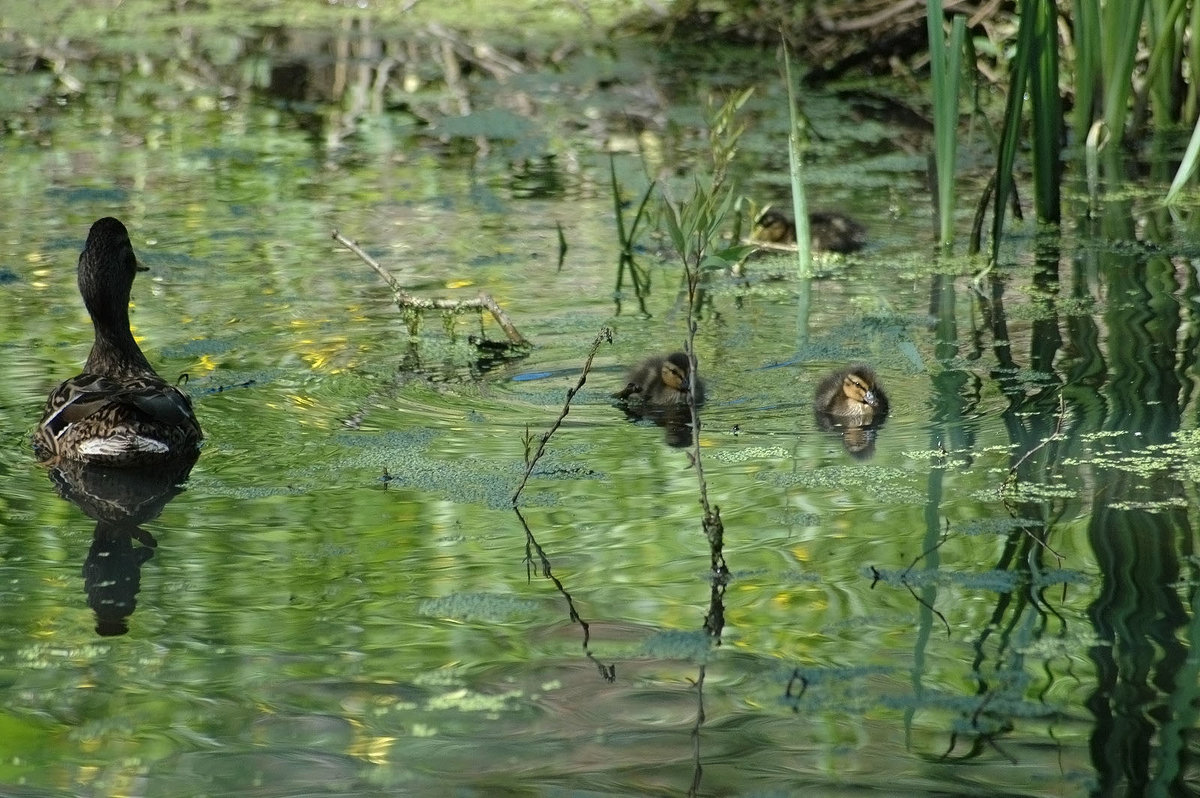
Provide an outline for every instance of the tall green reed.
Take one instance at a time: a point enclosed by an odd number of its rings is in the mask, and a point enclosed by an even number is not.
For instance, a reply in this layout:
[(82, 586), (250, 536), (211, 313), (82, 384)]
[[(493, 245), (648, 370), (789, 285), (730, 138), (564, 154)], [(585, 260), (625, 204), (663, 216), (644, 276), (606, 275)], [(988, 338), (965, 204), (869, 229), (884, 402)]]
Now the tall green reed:
[(812, 274), (811, 236), (807, 208), (807, 201), (803, 183), (803, 157), (807, 142), (807, 119), (800, 113), (796, 91), (797, 83), (793, 76), (786, 38), (782, 43), (782, 51), (789, 112), (789, 135), (788, 139), (789, 175), (796, 234), (797, 256), (797, 274), (802, 279), (810, 278)]
[(1004, 228), (1005, 210), (1013, 190), (1013, 172), (1020, 136), (1025, 93), (1029, 92), (1032, 122), (1030, 133), (1032, 140), (1031, 157), (1034, 180), (1035, 211), (1039, 221), (1057, 224), (1061, 217), (1061, 191), (1062, 107), (1058, 83), (1059, 73), (1055, 3), (1051, 0), (1019, 0), (1020, 19), (1015, 53), (1011, 61), (1011, 79), (995, 174), (995, 192), (993, 204), (991, 263), (997, 263)]
[(929, 0), (927, 7), (927, 25), (934, 112), (934, 152), (938, 221), (938, 242), (943, 248), (952, 245), (954, 237), (954, 210), (955, 202), (954, 185), (957, 145), (963, 43), (965, 36), (965, 20), (960, 14), (953, 18), (949, 43), (943, 35), (943, 9), (941, 0)]

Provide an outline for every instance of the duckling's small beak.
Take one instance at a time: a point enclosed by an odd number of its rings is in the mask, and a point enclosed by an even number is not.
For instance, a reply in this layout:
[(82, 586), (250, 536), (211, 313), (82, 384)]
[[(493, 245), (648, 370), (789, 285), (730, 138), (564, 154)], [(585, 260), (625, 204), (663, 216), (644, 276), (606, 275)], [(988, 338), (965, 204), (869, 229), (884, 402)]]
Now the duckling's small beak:
[(874, 390), (868, 390), (863, 396), (862, 402), (872, 407), (876, 407), (878, 404), (878, 399)]
[(146, 272), (150, 271), (150, 267), (146, 266), (139, 261), (137, 261), (136, 266), (136, 271), (141, 272)]

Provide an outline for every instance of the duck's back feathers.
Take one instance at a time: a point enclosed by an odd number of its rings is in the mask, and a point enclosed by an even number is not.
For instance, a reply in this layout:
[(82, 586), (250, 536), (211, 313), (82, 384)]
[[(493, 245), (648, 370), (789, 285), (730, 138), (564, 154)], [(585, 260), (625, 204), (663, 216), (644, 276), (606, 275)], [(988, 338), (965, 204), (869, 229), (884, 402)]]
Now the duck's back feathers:
[(111, 466), (145, 465), (195, 453), (202, 436), (187, 396), (155, 376), (119, 381), (102, 375), (84, 373), (63, 383), (48, 398), (43, 419), (35, 436), (35, 450), (42, 461), (73, 459)]

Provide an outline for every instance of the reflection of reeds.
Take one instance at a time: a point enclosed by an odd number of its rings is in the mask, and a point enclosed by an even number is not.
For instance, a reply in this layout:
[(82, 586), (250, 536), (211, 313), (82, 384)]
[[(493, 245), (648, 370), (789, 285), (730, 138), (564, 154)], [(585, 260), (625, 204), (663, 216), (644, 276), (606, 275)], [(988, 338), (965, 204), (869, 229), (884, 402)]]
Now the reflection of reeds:
[(649, 272), (641, 268), (634, 259), (634, 246), (638, 238), (640, 225), (645, 217), (645, 210), (655, 184), (652, 180), (643, 194), (631, 223), (626, 227), (622, 206), (621, 192), (617, 177), (614, 158), (610, 155), (610, 169), (614, 214), (620, 249), (615, 295), (618, 303), (617, 313), (620, 313), (620, 300), (625, 276), (628, 272), (640, 309), (644, 315), (648, 315), (644, 300), (649, 292)]

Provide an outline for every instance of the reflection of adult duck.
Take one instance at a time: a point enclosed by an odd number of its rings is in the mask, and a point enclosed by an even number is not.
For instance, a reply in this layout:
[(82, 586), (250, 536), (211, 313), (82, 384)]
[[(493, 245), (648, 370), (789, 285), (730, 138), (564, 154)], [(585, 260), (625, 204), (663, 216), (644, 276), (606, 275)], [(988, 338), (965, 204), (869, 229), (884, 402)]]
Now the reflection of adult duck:
[[(809, 228), (811, 248), (816, 251), (843, 253), (855, 252), (864, 246), (866, 232), (863, 226), (849, 217), (835, 212), (816, 211), (809, 214)], [(767, 209), (756, 220), (753, 238), (767, 243), (796, 245), (796, 227), (791, 218), (776, 210)]]
[[(89, 605), (93, 610), (96, 620), (95, 631), (102, 636), (122, 635), (128, 632), (128, 619), (136, 608), (136, 596), (140, 589), (140, 567), (153, 556), (156, 542), (150, 534), (137, 527), (125, 527), (101, 521), (97, 523), (93, 535), (93, 541), (83, 566), (84, 585)], [(144, 545), (135, 547), (132, 542), (135, 538)]]
[(157, 375), (134, 340), (129, 324), (128, 307), (132, 285), (138, 266), (125, 226), (109, 216), (93, 224), (78, 263), (78, 286), (94, 325), (94, 343), (82, 373), (62, 383), (50, 394), (33, 443), (40, 460), (53, 462), (69, 460), (121, 467), (161, 463), (196, 452), (202, 434), (188, 398)]
[[(644, 405), (667, 406), (686, 403), (688, 397), (690, 368), (688, 356), (681, 351), (666, 355), (650, 357), (629, 372), (626, 381), (626, 386), (612, 396), (627, 402), (634, 400)], [(695, 402), (698, 406), (704, 402), (705, 392), (703, 382), (696, 376)]]
[(180, 492), (198, 455), (194, 450), (190, 455), (153, 468), (115, 468), (65, 461), (51, 467), (50, 475), (59, 493), (96, 521), (92, 544), (83, 565), (83, 577), (89, 605), (95, 613), (97, 633), (104, 636), (124, 634), (128, 629), (128, 619), (136, 607), (136, 596), (140, 589), (140, 567), (152, 557), (157, 543), (152, 534), (138, 526), (157, 517), (169, 501)]
[[(687, 355), (681, 351), (647, 358), (627, 374), (625, 388), (612, 395), (619, 400), (627, 416), (634, 420), (647, 419), (664, 428), (666, 441), (671, 447), (686, 447), (692, 443), (691, 413), (687, 403), (690, 386), (690, 367)], [(705, 397), (704, 384), (696, 374), (695, 401), (697, 406), (703, 405)]]

